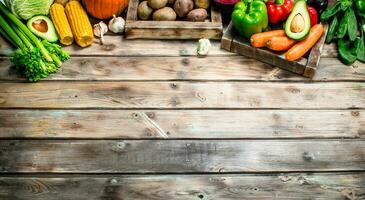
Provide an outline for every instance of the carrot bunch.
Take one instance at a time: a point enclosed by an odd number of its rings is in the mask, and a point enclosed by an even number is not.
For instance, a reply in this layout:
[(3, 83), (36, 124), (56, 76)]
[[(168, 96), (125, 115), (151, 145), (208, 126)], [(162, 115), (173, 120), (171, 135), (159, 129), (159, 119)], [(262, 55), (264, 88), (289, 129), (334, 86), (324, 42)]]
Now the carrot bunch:
[(250, 41), (252, 46), (257, 48), (266, 47), (271, 50), (276, 51), (286, 51), (285, 58), (290, 61), (295, 61), (303, 56), (315, 45), (322, 35), (324, 31), (323, 25), (317, 24), (311, 28), (309, 35), (305, 39), (301, 41), (296, 41), (287, 37), (284, 30), (275, 30), (266, 32), (258, 33), (252, 35)]

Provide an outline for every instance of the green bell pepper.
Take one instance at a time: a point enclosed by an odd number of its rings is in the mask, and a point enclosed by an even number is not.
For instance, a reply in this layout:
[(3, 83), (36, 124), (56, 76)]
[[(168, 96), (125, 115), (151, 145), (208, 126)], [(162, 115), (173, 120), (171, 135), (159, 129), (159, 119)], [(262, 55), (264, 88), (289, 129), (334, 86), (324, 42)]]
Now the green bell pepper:
[(232, 13), (232, 22), (234, 27), (238, 32), (242, 36), (246, 38), (250, 38), (253, 34), (261, 32), (268, 28), (268, 17), (267, 10), (266, 6), (264, 2), (260, 0), (243, 0), (235, 4), (234, 9)]

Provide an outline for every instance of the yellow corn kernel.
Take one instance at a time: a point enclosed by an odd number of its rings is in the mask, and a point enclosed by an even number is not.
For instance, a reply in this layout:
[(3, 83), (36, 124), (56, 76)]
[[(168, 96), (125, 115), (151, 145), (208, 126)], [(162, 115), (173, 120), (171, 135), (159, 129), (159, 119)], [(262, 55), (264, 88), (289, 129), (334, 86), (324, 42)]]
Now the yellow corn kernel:
[(66, 16), (64, 7), (62, 5), (58, 3), (55, 3), (51, 6), (50, 11), (50, 15), (55, 27), (60, 39), (60, 42), (65, 45), (70, 45), (72, 44), (74, 39), (72, 31), (69, 23)]
[(84, 47), (91, 45), (93, 42), (94, 37), (92, 27), (86, 12), (78, 1), (71, 1), (66, 5), (65, 10), (65, 12), (69, 22), (76, 42), (79, 46)]

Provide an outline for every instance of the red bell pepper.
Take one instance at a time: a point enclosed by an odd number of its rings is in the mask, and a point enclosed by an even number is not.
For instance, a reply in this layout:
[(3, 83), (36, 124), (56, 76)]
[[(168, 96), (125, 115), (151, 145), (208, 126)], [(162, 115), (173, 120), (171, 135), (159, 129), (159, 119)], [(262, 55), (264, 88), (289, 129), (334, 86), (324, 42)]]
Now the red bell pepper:
[(311, 26), (312, 27), (318, 23), (318, 13), (314, 7), (307, 6), (307, 9), (309, 13)]
[(281, 21), (285, 21), (288, 17), (294, 6), (294, 0), (270, 0), (266, 3), (268, 12), (269, 22), (272, 24), (276, 24), (280, 22)]

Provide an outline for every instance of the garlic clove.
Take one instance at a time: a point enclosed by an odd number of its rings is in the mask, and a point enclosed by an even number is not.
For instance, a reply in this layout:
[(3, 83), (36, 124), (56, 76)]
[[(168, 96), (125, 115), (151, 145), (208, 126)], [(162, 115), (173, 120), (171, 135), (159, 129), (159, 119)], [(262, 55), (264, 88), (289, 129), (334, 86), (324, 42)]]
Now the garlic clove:
[(100, 21), (100, 22), (94, 25), (93, 28), (93, 32), (95, 36), (101, 38), (100, 40), (101, 44), (104, 44), (104, 34), (108, 32), (108, 26), (102, 21)]
[(198, 43), (197, 52), (198, 56), (204, 56), (208, 55), (209, 52), (212, 45), (211, 44), (209, 39), (200, 39)]
[(122, 33), (124, 32), (125, 24), (125, 20), (121, 17), (116, 17), (114, 14), (113, 17), (109, 22), (108, 26), (111, 32), (112, 31), (114, 33)]

